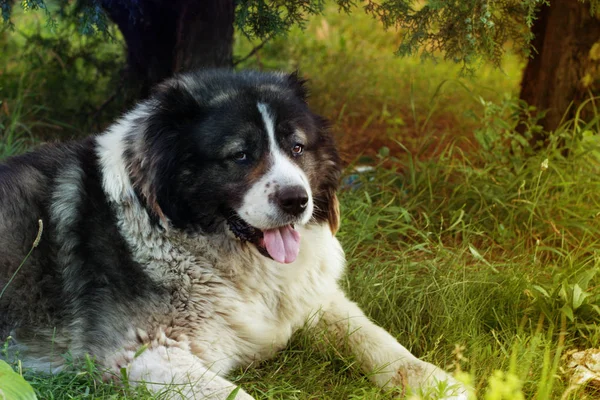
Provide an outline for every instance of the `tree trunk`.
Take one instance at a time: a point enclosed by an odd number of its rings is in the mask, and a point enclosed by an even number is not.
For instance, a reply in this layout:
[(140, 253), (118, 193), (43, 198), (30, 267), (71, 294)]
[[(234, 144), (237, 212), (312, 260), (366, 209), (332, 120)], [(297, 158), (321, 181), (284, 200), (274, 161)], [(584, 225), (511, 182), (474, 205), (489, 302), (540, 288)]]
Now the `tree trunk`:
[(234, 0), (151, 0), (136, 2), (112, 0), (102, 0), (102, 4), (110, 18), (116, 23), (123, 35), (127, 45), (128, 65), (128, 74), (132, 81), (141, 88), (141, 93), (144, 97), (153, 85), (176, 73), (199, 68), (218, 67), (232, 67), (232, 55), (234, 8)]
[[(532, 43), (537, 52), (528, 62), (522, 78), (520, 97), (531, 105), (536, 106), (539, 111), (546, 111), (545, 118), (540, 122), (546, 132), (556, 130), (563, 119), (568, 120), (573, 116), (578, 104), (586, 98), (586, 91), (582, 80), (589, 67), (589, 52), (593, 44), (600, 39), (600, 21), (591, 15), (589, 3), (572, 0), (552, 0), (551, 6), (543, 5), (532, 28), (535, 38)], [(546, 139), (543, 132), (534, 137), (534, 141)], [(572, 101), (574, 104), (569, 110)]]
[(233, 63), (233, 40), (234, 4), (233, 0), (189, 1), (183, 0), (178, 26), (175, 63), (174, 67), (176, 72), (186, 71), (200, 67), (232, 67)]

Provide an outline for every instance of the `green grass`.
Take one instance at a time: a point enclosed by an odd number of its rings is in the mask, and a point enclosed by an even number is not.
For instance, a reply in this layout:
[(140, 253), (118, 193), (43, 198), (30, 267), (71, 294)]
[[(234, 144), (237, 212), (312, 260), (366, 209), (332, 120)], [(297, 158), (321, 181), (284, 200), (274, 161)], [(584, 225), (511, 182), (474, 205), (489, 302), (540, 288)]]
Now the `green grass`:
[[(393, 57), (399, 35), (383, 32), (376, 22), (356, 12), (351, 18), (329, 8), (326, 17), (314, 17), (303, 32), (295, 29), (288, 37), (272, 41), (241, 67), (291, 70), (297, 68), (310, 79), (312, 108), (331, 119), (345, 159), (349, 162), (340, 196), (343, 218), (339, 237), (347, 253), (348, 267), (342, 286), (366, 313), (418, 356), (457, 373), (474, 384), (478, 399), (560, 399), (569, 386), (563, 357), (569, 350), (599, 347), (600, 285), (600, 143), (596, 118), (590, 124), (580, 120), (568, 121), (545, 148), (535, 152), (514, 133), (514, 111), (520, 107), (512, 98), (517, 93), (522, 61), (509, 57), (502, 72), (483, 66), (475, 80), (458, 79), (459, 68), (445, 63), (434, 64)], [(299, 332), (275, 359), (234, 372), (231, 377), (258, 398), (291, 399), (383, 399), (391, 396), (372, 386), (351, 359), (340, 354), (317, 333)], [(40, 64), (34, 75), (28, 75), (30, 66), (18, 62), (17, 51), (25, 44), (7, 35), (4, 39), (11, 51), (0, 75), (0, 87), (12, 89), (0, 94), (9, 111), (0, 110), (0, 124), (5, 125), (0, 143), (0, 157), (20, 152), (40, 137), (40, 128), (49, 127), (68, 136), (84, 129), (88, 122), (65, 117), (80, 94), (70, 90), (64, 107), (48, 100), (54, 80)], [(75, 372), (49, 377), (24, 372), (42, 399), (149, 397), (144, 390), (99, 383), (97, 368), (90, 362)], [(589, 389), (567, 393), (566, 399), (597, 398), (598, 394)], [(90, 86), (96, 105), (112, 88)], [(236, 54), (243, 56), (254, 44), (241, 38), (236, 44)], [(376, 167), (374, 171), (355, 175), (353, 165), (367, 163)], [(89, 75), (74, 76), (77, 85), (92, 85)], [(529, 129), (535, 130), (535, 118), (531, 118)], [(119, 71), (104, 71), (106, 77)]]

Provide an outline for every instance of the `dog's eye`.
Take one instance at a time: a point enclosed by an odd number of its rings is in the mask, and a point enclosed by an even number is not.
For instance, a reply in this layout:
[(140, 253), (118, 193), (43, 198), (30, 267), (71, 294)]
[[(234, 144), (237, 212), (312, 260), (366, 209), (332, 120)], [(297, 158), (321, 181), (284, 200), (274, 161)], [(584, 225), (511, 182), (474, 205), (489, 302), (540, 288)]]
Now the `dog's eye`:
[(243, 152), (236, 152), (232, 157), (232, 159), (238, 162), (248, 161), (247, 160), (248, 158), (247, 153)]
[(295, 156), (303, 155), (302, 154), (304, 150), (304, 146), (300, 144), (295, 144), (292, 149), (292, 154)]

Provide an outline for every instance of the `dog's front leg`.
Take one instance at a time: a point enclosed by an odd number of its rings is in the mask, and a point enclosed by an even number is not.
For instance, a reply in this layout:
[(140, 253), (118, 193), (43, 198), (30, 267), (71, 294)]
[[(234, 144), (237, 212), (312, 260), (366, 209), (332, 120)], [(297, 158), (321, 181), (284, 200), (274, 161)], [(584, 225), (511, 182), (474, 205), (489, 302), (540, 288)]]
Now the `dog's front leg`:
[[(236, 385), (206, 368), (199, 359), (187, 350), (176, 347), (157, 346), (153, 348), (148, 348), (138, 356), (131, 359), (125, 367), (127, 372), (127, 379), (132, 384), (144, 383), (148, 389), (166, 399), (199, 399), (222, 400), (228, 399), (231, 393), (236, 389)], [(235, 400), (252, 400), (254, 398), (239, 388)]]
[(398, 386), (415, 390), (422, 389), (426, 391), (438, 387), (439, 382), (446, 382), (448, 389), (443, 396), (444, 399), (467, 399), (467, 389), (444, 371), (433, 365), (418, 359), (399, 343), (389, 333), (369, 320), (358, 306), (339, 291), (323, 306), (320, 322), (337, 343), (339, 347), (346, 347), (356, 358), (365, 373), (378, 385), (382, 387)]

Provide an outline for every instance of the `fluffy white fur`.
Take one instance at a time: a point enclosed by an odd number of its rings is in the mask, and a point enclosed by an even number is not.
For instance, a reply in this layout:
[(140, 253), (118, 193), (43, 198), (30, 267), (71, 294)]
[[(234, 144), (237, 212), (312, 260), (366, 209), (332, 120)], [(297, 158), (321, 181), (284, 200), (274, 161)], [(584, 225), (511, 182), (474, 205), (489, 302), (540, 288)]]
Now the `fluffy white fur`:
[[(131, 247), (134, 257), (154, 280), (172, 288), (171, 302), (154, 315), (164, 315), (168, 317), (142, 316), (139, 320), (133, 321), (122, 339), (123, 351), (99, 357), (117, 376), (121, 367), (127, 368), (130, 382), (146, 382), (151, 390), (159, 392), (167, 385), (176, 383), (178, 390), (173, 398), (199, 398), (226, 399), (236, 386), (224, 378), (234, 367), (267, 358), (285, 347), (292, 334), (310, 319), (312, 326), (325, 327), (342, 344), (346, 345), (378, 386), (409, 386), (413, 388), (435, 386), (437, 381), (444, 380), (457, 388), (446, 399), (467, 399), (466, 389), (439, 368), (418, 359), (396, 341), (394, 337), (368, 319), (356, 304), (347, 299), (337, 283), (343, 272), (345, 263), (343, 250), (327, 224), (296, 226), (302, 237), (300, 254), (294, 263), (283, 265), (260, 255), (255, 248), (223, 235), (214, 235), (220, 239), (153, 228), (145, 212), (134, 196), (122, 156), (125, 145), (125, 127), (130, 121), (123, 120), (97, 139), (103, 171), (104, 188), (110, 197), (118, 217), (119, 228)], [(240, 389), (237, 399), (252, 399), (250, 395)], [(143, 345), (147, 347), (137, 358), (134, 353)], [(144, 107), (132, 113), (143, 118)]]

